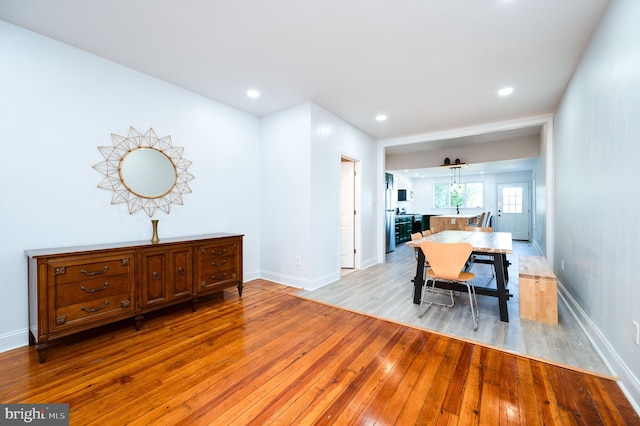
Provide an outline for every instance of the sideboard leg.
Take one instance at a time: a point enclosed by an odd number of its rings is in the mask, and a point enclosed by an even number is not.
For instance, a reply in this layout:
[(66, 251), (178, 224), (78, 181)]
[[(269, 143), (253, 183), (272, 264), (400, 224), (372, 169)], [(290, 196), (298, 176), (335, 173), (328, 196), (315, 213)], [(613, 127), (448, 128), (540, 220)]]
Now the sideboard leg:
[(239, 283), (237, 287), (238, 289), (239, 297), (243, 296), (242, 295), (243, 288), (243, 284), (241, 282), (240, 285)]
[(198, 299), (196, 298), (191, 300), (191, 306), (192, 312), (196, 312), (197, 308)]
[(36, 348), (38, 354), (39, 362), (43, 364), (46, 360), (47, 356), (47, 349), (49, 345), (48, 343), (42, 343), (40, 344), (36, 344), (35, 348)]
[(136, 331), (140, 331), (142, 328), (143, 321), (144, 319), (143, 315), (139, 315), (135, 317), (135, 325)]

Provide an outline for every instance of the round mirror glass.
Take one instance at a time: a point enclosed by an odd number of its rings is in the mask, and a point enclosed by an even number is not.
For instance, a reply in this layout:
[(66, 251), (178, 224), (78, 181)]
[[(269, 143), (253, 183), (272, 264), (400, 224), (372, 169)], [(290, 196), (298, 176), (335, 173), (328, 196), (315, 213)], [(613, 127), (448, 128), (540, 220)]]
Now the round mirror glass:
[(172, 190), (176, 182), (177, 176), (176, 170), (173, 163), (169, 157), (162, 152), (152, 148), (142, 147), (130, 151), (121, 159), (119, 170), (121, 180), (128, 190), (141, 197), (148, 198), (157, 198), (163, 196)]

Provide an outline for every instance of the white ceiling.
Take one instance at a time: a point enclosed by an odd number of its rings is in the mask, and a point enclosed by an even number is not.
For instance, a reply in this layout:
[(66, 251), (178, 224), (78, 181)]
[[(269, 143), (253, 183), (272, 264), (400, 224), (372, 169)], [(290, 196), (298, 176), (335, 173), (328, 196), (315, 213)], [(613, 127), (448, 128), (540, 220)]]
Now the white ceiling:
[[(310, 100), (380, 140), (552, 112), (553, 111), (608, 0), (165, 0), (0, 0), (0, 18), (256, 115), (263, 116)], [(506, 84), (516, 89), (509, 98), (499, 98), (495, 92)], [(259, 99), (249, 99), (245, 92), (253, 87), (263, 94)], [(375, 122), (376, 114), (387, 114), (387, 122)]]

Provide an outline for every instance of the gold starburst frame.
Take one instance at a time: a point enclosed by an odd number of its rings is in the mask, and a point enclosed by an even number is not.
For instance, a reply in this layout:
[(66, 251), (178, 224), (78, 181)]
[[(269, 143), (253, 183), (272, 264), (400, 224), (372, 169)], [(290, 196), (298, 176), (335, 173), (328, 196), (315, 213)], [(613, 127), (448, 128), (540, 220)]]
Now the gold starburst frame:
[[(160, 138), (156, 134), (152, 127), (144, 134), (134, 128), (130, 127), (127, 137), (111, 133), (113, 146), (102, 146), (98, 147), (105, 161), (96, 164), (92, 167), (106, 176), (98, 185), (99, 188), (114, 191), (111, 204), (127, 203), (130, 215), (142, 209), (151, 217), (159, 209), (168, 214), (172, 204), (183, 204), (183, 194), (191, 192), (188, 182), (195, 178), (187, 170), (192, 163), (182, 157), (184, 148), (172, 146), (170, 135)], [(149, 148), (157, 150), (166, 156), (173, 164), (176, 175), (175, 183), (164, 195), (149, 197), (132, 192), (125, 184), (121, 178), (120, 172), (123, 160), (130, 152), (141, 148)]]

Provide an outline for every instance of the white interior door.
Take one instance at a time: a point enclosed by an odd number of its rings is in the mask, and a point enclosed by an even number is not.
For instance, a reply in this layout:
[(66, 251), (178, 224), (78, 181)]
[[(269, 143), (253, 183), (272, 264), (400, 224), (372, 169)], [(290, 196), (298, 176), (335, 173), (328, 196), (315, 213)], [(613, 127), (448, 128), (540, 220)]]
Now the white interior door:
[(355, 231), (354, 227), (355, 221), (355, 204), (354, 199), (355, 177), (355, 163), (351, 161), (343, 161), (341, 163), (340, 205), (340, 239), (341, 243), (340, 262), (341, 268), (355, 268)]
[(529, 241), (530, 237), (529, 230), (530, 227), (529, 186), (527, 182), (521, 183), (497, 184), (497, 206), (498, 210), (495, 216), (494, 222), (494, 230), (504, 232), (512, 232), (512, 239)]

